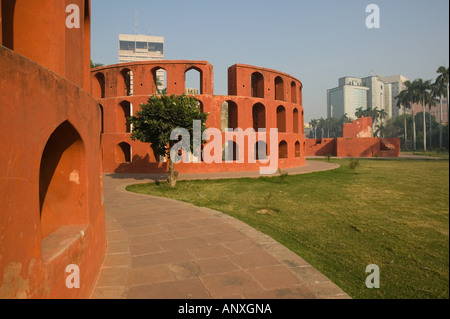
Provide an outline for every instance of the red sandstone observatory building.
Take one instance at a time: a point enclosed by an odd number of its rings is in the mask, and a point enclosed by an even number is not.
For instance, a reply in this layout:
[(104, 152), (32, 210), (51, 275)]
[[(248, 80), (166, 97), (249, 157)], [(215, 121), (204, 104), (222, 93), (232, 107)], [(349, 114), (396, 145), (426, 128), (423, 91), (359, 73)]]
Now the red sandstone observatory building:
[[(2, 207), (0, 214), (0, 298), (86, 298), (90, 295), (101, 266), (106, 247), (104, 209), (102, 196), (101, 145), (101, 109), (90, 94), (90, 0), (57, 1), (53, 0), (0, 0), (0, 133), (3, 148), (0, 157), (0, 200)], [(72, 264), (80, 267), (80, 289), (69, 289), (66, 285), (66, 267)], [(74, 3), (79, 9), (79, 28), (66, 28), (66, 7)]]
[[(251, 146), (247, 140), (243, 145), (235, 140), (231, 141), (234, 151), (245, 159), (244, 163), (239, 161), (236, 154), (233, 162), (208, 163), (179, 163), (175, 169), (181, 173), (241, 171), (255, 171), (267, 165), (257, 159), (254, 163), (248, 161), (249, 149), (256, 153), (257, 148), (267, 149), (263, 157), (269, 157), (271, 148), (269, 134), (270, 129), (277, 128), (279, 133), (276, 141), (278, 150), (276, 156), (278, 168), (283, 168), (304, 165), (306, 142), (304, 132), (304, 112), (302, 102), (302, 83), (297, 79), (287, 74), (273, 70), (247, 65), (237, 64), (228, 68), (228, 95), (224, 96), (213, 95), (213, 68), (207, 61), (164, 61), (126, 63), (96, 68), (91, 70), (92, 94), (100, 105), (103, 116), (103, 173), (162, 173), (168, 170), (167, 162), (155, 155), (150, 145), (130, 140), (131, 128), (126, 119), (138, 110), (141, 104), (147, 102), (149, 96), (157, 94), (157, 70), (164, 70), (167, 75), (167, 94), (182, 94), (186, 92), (186, 73), (194, 69), (200, 74), (200, 93), (195, 95), (203, 112), (209, 113), (206, 123), (207, 127), (220, 129), (224, 132), (228, 128), (233, 129), (240, 128), (244, 130), (251, 128), (255, 130), (266, 129), (267, 135), (264, 141), (257, 141)], [(222, 135), (223, 146), (228, 143)]]

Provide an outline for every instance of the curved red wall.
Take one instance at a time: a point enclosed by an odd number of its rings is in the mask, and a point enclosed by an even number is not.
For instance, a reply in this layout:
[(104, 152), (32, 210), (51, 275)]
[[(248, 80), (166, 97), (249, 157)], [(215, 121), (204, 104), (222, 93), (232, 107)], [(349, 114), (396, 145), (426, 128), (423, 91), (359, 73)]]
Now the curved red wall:
[[(105, 173), (162, 173), (168, 170), (167, 163), (157, 161), (153, 152), (148, 144), (130, 141), (130, 134), (125, 127), (125, 118), (128, 114), (128, 102), (132, 105), (134, 114), (142, 103), (146, 103), (150, 95), (156, 94), (156, 84), (152, 75), (156, 69), (165, 69), (167, 74), (167, 94), (183, 94), (185, 90), (185, 74), (190, 68), (200, 72), (201, 92), (194, 97), (200, 101), (204, 112), (208, 112), (207, 127), (221, 129), (221, 106), (223, 102), (232, 101), (237, 107), (237, 127), (245, 129), (254, 127), (252, 106), (259, 103), (265, 107), (266, 129), (277, 128), (277, 108), (284, 109), (285, 119), (284, 132), (279, 132), (278, 143), (285, 141), (287, 145), (287, 158), (278, 158), (278, 167), (283, 168), (304, 165), (306, 148), (304, 130), (304, 113), (302, 103), (302, 85), (300, 81), (287, 74), (268, 69), (238, 64), (229, 67), (229, 96), (217, 96), (213, 94), (213, 68), (207, 61), (190, 61), (179, 60), (175, 61), (154, 61), (129, 63), (96, 68), (91, 71), (92, 94), (103, 108), (103, 168)], [(248, 145), (245, 145), (245, 163), (178, 163), (175, 170), (184, 173), (222, 172), (231, 171), (254, 171), (269, 164), (251, 163), (247, 160)], [(252, 96), (252, 75), (255, 71), (261, 74), (264, 84), (264, 90), (259, 97)], [(133, 96), (127, 95), (123, 74), (128, 71), (133, 72)], [(131, 150), (130, 161), (124, 162), (125, 157), (121, 155), (119, 145), (129, 145)], [(267, 143), (270, 150), (269, 138), (267, 135)], [(277, 81), (283, 85), (277, 85)]]

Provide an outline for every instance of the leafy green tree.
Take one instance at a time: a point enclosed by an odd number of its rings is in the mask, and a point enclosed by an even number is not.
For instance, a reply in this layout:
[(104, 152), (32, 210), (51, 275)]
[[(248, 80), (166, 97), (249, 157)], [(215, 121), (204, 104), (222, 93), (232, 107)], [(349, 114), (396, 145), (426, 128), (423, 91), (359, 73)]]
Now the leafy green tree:
[(95, 63), (91, 60), (90, 59), (90, 64), (91, 68), (94, 68), (103, 66), (103, 64), (99, 63)]
[(136, 115), (129, 118), (130, 123), (134, 126), (131, 136), (131, 140), (138, 140), (145, 143), (151, 143), (153, 147), (159, 155), (169, 157), (169, 175), (168, 182), (171, 187), (175, 187), (178, 173), (174, 169), (175, 164), (170, 153), (173, 146), (180, 141), (171, 139), (171, 135), (174, 130), (178, 128), (183, 128), (187, 130), (191, 136), (189, 144), (193, 151), (194, 139), (193, 124), (195, 120), (201, 121), (201, 134), (206, 128), (205, 122), (208, 114), (200, 111), (198, 100), (191, 96), (188, 96), (184, 95), (164, 95), (158, 96), (154, 95), (149, 98), (147, 104), (141, 104), (141, 110), (136, 112)]

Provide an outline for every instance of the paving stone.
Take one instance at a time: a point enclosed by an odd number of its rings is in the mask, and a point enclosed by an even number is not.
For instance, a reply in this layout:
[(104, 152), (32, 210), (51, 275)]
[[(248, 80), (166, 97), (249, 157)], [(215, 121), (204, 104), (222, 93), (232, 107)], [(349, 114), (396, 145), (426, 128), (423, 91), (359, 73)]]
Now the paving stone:
[(285, 266), (283, 265), (272, 266), (254, 269), (247, 271), (266, 289), (272, 289), (290, 287), (294, 286), (301, 283), (300, 279)]
[(281, 264), (281, 262), (268, 253), (264, 251), (253, 251), (255, 252), (244, 253), (246, 254), (233, 255), (229, 257), (234, 263), (243, 268), (246, 269), (268, 266), (277, 265)]
[(201, 259), (197, 260), (197, 263), (205, 274), (216, 274), (234, 271), (239, 269), (239, 267), (235, 264), (227, 257), (217, 257), (215, 258)]
[(126, 298), (131, 299), (209, 299), (212, 297), (199, 279), (188, 279), (179, 281), (159, 283), (157, 284), (132, 287), (126, 291)]
[(237, 270), (239, 271), (228, 272), (220, 274), (202, 276), (201, 279), (205, 286), (214, 298), (218, 298), (235, 294), (240, 294), (262, 292), (263, 290), (259, 284), (249, 275), (245, 272), (241, 270)]
[(127, 282), (127, 286), (134, 286), (155, 284), (157, 283), (176, 280), (176, 278), (168, 265), (158, 265), (156, 266), (133, 268), (131, 270)]

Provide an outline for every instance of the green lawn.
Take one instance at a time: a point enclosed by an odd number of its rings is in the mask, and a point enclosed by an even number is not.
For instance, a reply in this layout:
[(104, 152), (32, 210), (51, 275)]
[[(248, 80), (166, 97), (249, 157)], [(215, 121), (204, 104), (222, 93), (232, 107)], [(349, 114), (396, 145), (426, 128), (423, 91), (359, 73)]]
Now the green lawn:
[[(176, 189), (172, 189), (163, 183), (159, 185), (152, 184), (128, 186), (129, 191), (173, 198), (217, 210), (237, 218), (272, 237), (305, 259), (354, 298), (449, 298), (449, 160), (359, 160), (360, 166), (353, 170), (348, 167), (349, 160), (330, 160), (341, 165), (338, 170), (286, 177), (282, 182), (278, 177), (243, 178), (230, 180), (186, 181), (179, 182)], [(365, 267), (370, 264), (376, 264), (380, 267), (381, 289), (369, 289), (365, 287)]]
[(443, 152), (431, 151), (423, 152), (425, 151), (417, 151), (415, 152), (401, 152), (402, 154), (407, 155), (427, 156), (431, 157), (435, 157), (445, 159), (449, 159), (449, 152), (447, 151)]

